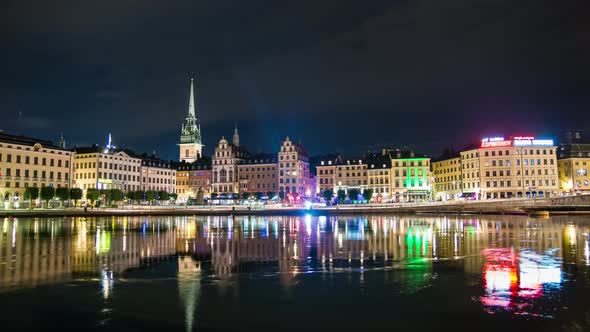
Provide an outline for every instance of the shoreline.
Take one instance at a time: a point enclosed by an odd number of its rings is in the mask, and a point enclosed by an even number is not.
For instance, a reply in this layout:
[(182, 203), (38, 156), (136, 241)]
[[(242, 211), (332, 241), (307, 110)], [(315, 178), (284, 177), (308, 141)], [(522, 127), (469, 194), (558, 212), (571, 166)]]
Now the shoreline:
[(304, 209), (306, 208), (270, 208), (259, 210), (249, 210), (242, 208), (230, 209), (210, 208), (132, 209), (90, 209), (86, 211), (79, 209), (20, 210), (0, 210), (0, 218), (12, 218), (16, 217), (29, 218), (60, 217), (105, 217), (128, 216), (182, 216), (186, 215), (205, 216), (302, 216), (306, 215), (319, 216), (353, 215), (366, 214), (441, 214), (464, 215), (529, 215), (533, 216), (566, 215), (590, 215), (590, 206), (577, 206), (567, 207), (563, 206), (550, 208), (539, 207), (531, 208), (483, 208), (454, 205), (450, 206), (380, 207), (353, 207)]

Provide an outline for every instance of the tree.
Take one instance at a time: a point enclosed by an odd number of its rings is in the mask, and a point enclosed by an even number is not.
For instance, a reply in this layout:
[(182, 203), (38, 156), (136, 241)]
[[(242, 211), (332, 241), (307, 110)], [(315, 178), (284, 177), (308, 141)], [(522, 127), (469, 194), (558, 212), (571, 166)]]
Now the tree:
[(24, 195), (24, 199), (29, 200), (30, 200), (31, 206), (32, 208), (32, 201), (38, 199), (39, 195), (39, 188), (35, 187), (29, 187), (25, 189)]
[(285, 198), (285, 193), (284, 191), (280, 191), (279, 194), (279, 198), (282, 200), (286, 199)]
[(158, 194), (158, 200), (161, 201), (165, 201), (169, 200), (169, 193), (165, 191), (159, 191)]
[(150, 202), (150, 206), (152, 204), (155, 199), (156, 201), (157, 196), (157, 192), (152, 190), (148, 191), (147, 191), (145, 195), (147, 201), (148, 200)]
[(86, 194), (86, 199), (91, 201), (91, 205), (94, 205), (95, 201), (99, 198), (100, 194), (100, 192), (98, 189), (92, 188), (88, 188)]
[(61, 201), (60, 203), (63, 207), (63, 202), (67, 200), (69, 200), (69, 192), (68, 188), (62, 187), (60, 187), (55, 190), (55, 196)]
[(133, 193), (133, 197), (138, 203), (142, 201), (146, 198), (146, 192), (139, 190), (134, 192)]
[(345, 201), (346, 197), (346, 194), (344, 190), (340, 189), (337, 193), (338, 203), (340, 203), (344, 201)]
[(257, 192), (254, 194), (257, 200), (261, 200), (264, 195), (262, 192)]
[(218, 193), (214, 192), (210, 194), (211, 199), (216, 199), (218, 197)]
[(123, 200), (123, 192), (119, 189), (111, 189), (110, 192), (110, 196), (111, 200), (115, 202), (119, 202)]
[(350, 189), (348, 192), (349, 199), (352, 201), (357, 201), (359, 193), (360, 193), (358, 189)]
[(363, 196), (366, 201), (368, 202), (372, 199), (373, 193), (373, 189), (365, 189), (363, 192)]
[(100, 190), (100, 197), (104, 200), (104, 204), (108, 206), (111, 200), (111, 190), (107, 189), (102, 189), (104, 190)]
[(77, 204), (78, 200), (82, 199), (83, 192), (82, 189), (78, 188), (71, 188), (70, 191), (69, 196), (70, 194), (70, 199), (73, 199), (75, 203), (75, 206), (77, 206)]
[[(169, 193), (169, 199), (173, 201), (176, 201), (178, 197), (179, 196), (175, 193)], [(201, 195), (202, 195), (202, 191), (200, 190), (201, 191)]]
[(48, 208), (48, 204), (49, 200), (53, 199), (55, 195), (55, 190), (54, 188), (50, 186), (46, 186), (46, 187), (41, 188), (40, 192), (40, 196), (42, 200), (46, 201), (46, 205)]
[(325, 189), (323, 193), (323, 197), (326, 202), (331, 202), (333, 199), (334, 193), (332, 189)]
[(273, 198), (277, 196), (276, 192), (267, 192), (267, 195), (269, 199), (270, 200), (275, 199)]
[(249, 193), (245, 192), (243, 194), (242, 192), (241, 198), (244, 200), (250, 199), (248, 198), (252, 195)]

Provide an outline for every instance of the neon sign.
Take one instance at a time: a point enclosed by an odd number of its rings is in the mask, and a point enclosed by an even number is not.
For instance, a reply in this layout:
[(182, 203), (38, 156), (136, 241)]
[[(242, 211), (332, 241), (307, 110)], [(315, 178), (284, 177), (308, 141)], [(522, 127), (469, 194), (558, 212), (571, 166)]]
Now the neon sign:
[(482, 139), (482, 143), (489, 142), (505, 141), (504, 137), (487, 137)]
[(510, 141), (495, 141), (483, 142), (483, 140), (481, 146), (482, 148), (491, 147), (504, 147), (511, 146), (512, 142)]

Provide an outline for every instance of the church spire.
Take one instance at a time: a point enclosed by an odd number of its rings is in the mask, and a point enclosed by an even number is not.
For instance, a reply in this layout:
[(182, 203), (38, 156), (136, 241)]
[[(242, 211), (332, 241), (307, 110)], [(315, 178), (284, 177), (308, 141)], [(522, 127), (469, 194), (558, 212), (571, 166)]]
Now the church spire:
[(191, 78), (190, 92), (189, 107), (189, 116), (190, 118), (194, 118), (196, 117), (195, 115), (194, 96), (194, 80), (195, 79)]
[(66, 144), (65, 139), (62, 131), (61, 134), (61, 135), (59, 143), (59, 147), (63, 149), (67, 148), (66, 147)]
[(237, 125), (236, 123), (233, 137), (233, 143), (235, 146), (239, 146), (239, 137)]

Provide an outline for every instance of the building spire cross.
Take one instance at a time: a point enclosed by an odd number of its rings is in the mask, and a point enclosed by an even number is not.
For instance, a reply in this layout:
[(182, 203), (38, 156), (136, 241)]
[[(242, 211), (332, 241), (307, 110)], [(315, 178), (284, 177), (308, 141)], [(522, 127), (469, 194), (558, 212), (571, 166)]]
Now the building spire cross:
[(194, 98), (194, 80), (195, 79), (191, 78), (190, 92), (189, 105), (189, 118), (194, 118), (196, 117), (195, 113)]

